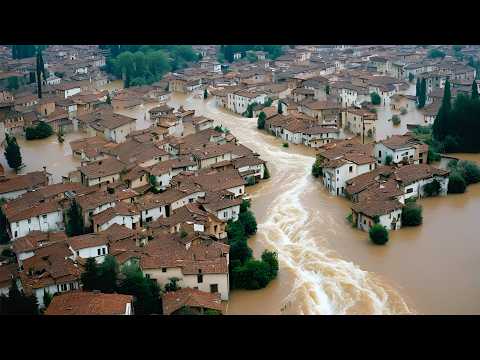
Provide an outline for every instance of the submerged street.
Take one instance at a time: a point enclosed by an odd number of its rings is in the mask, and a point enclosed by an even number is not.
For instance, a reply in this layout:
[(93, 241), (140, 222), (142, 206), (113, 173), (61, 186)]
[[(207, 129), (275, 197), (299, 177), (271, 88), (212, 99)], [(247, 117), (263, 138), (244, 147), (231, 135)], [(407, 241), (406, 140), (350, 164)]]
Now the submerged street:
[[(256, 120), (241, 117), (217, 108), (211, 98), (206, 101), (175, 92), (168, 104), (177, 108), (182, 104), (186, 110), (195, 109), (197, 114), (215, 119), (215, 124), (227, 127), (242, 143), (258, 153), (266, 161), (272, 178), (247, 189), (253, 200), (252, 207), (258, 221), (258, 233), (248, 241), (257, 257), (266, 248), (278, 251), (280, 263), (279, 276), (265, 289), (253, 291), (231, 291), (227, 314), (404, 314), (408, 313), (431, 314), (480, 314), (480, 262), (480, 243), (474, 231), (480, 211), (480, 184), (470, 186), (465, 194), (421, 200), (424, 219), (422, 226), (390, 232), (390, 242), (384, 247), (373, 246), (369, 241), (367, 233), (352, 228), (345, 219), (350, 210), (348, 200), (327, 195), (319, 180), (311, 176), (311, 167), (314, 161), (314, 151), (301, 145), (292, 145), (288, 148), (282, 148), (282, 141), (257, 129)], [(44, 165), (54, 176), (55, 183), (80, 163), (72, 158), (69, 142), (85, 135), (78, 133), (66, 134), (65, 144), (59, 144), (56, 137), (34, 141), (18, 140), (26, 166), (21, 172), (41, 170)], [(150, 105), (135, 108), (122, 113), (137, 118), (137, 128), (149, 127), (149, 121), (144, 116)], [(459, 157), (480, 161), (480, 155), (459, 155)], [(9, 172), (4, 156), (1, 162)]]

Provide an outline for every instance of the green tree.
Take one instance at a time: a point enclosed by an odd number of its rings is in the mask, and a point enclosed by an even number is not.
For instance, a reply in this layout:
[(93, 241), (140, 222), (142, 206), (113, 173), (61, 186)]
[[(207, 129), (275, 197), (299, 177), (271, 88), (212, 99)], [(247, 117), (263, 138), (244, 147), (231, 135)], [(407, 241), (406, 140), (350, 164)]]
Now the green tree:
[(246, 210), (248, 211), (240, 212), (238, 220), (243, 226), (245, 231), (245, 234), (248, 236), (255, 234), (257, 230), (257, 225), (256, 220), (253, 214), (250, 210)]
[(478, 87), (476, 81), (474, 80), (472, 84), (472, 88), (471, 97), (473, 100), (478, 100), (479, 98)]
[(436, 117), (432, 128), (433, 132), (433, 136), (436, 140), (442, 141), (448, 133), (449, 128), (449, 124), (451, 109), (451, 98), (450, 83), (448, 78), (445, 83), (444, 93), (441, 106)]
[(278, 114), (282, 114), (283, 112), (282, 103), (279, 99), (277, 109)]
[(84, 234), (84, 221), (82, 212), (80, 207), (76, 200), (73, 200), (69, 208), (66, 213), (66, 231), (67, 235), (71, 237), (79, 235)]
[(47, 309), (50, 304), (52, 300), (53, 296), (53, 294), (51, 294), (47, 291), (45, 291), (43, 296), (43, 300), (44, 306)]
[(413, 73), (409, 73), (408, 76), (409, 81), (410, 83), (413, 82), (414, 78), (414, 77)]
[(10, 90), (15, 90), (19, 88), (19, 82), (17, 77), (15, 76), (11, 76), (13, 77), (9, 77), (7, 81), (7, 89)]
[(270, 271), (269, 272), (269, 276), (270, 280), (276, 278), (279, 270), (278, 257), (277, 253), (272, 251), (264, 250), (264, 251), (261, 256), (262, 261), (268, 264), (269, 266)]
[(257, 121), (257, 128), (260, 129), (264, 129), (265, 125), (266, 114), (262, 111), (259, 115)]
[(379, 224), (375, 224), (370, 228), (369, 232), (369, 236), (372, 242), (378, 245), (383, 245), (387, 243), (388, 241), (388, 232), (386, 228), (383, 225)]
[(134, 296), (134, 305), (135, 313), (139, 315), (152, 314), (156, 313), (157, 314), (161, 313), (160, 306), (160, 289), (157, 283), (145, 277), (141, 270), (136, 263), (123, 268), (122, 270), (123, 278), (120, 283), (119, 288), (119, 293), (126, 294)]
[(393, 115), (391, 119), (392, 122), (394, 126), (396, 126), (400, 125), (401, 121), (398, 115)]
[(35, 127), (27, 127), (26, 130), (26, 140), (42, 139), (46, 138), (52, 135), (54, 132), (51, 126), (45, 122), (43, 121), (39, 121)]
[(38, 315), (38, 303), (36, 298), (34, 295), (26, 296), (23, 292), (18, 289), (17, 284), (15, 280), (13, 280), (9, 289), (8, 293), (8, 297), (2, 298), (2, 314), (21, 315)]
[(169, 282), (165, 285), (165, 292), (171, 292), (179, 290), (180, 288), (178, 285), (178, 283), (180, 279), (175, 277), (171, 277), (173, 278), (169, 278)]
[(417, 99), (417, 103), (419, 98), (420, 97), (421, 89), (421, 82), (420, 78), (417, 77), (416, 86), (416, 94), (415, 94)]
[(37, 94), (38, 98), (42, 98), (42, 80), (43, 82), (42, 75), (44, 79), (45, 77), (45, 69), (41, 49), (37, 49), (36, 62), (36, 68), (37, 88)]
[(450, 194), (455, 193), (464, 193), (466, 189), (466, 182), (465, 180), (459, 172), (452, 172), (449, 177), (448, 189), (448, 193)]
[(433, 181), (424, 185), (423, 190), (427, 197), (428, 196), (437, 196), (439, 193), (441, 189), (441, 185), (439, 181), (435, 179)]
[(258, 289), (263, 288), (267, 286), (270, 280), (270, 267), (268, 263), (258, 260), (250, 259), (244, 265), (234, 268), (232, 274), (232, 284), (234, 288), (252, 289)]
[(106, 103), (110, 105), (111, 105), (112, 100), (111, 99), (110, 94), (107, 94)]
[(203, 98), (206, 99), (208, 98), (208, 93), (207, 89), (204, 89), (204, 91)]
[(114, 293), (117, 289), (118, 268), (118, 264), (115, 257), (110, 255), (106, 255), (103, 262), (99, 265), (98, 270), (97, 284), (100, 291), (104, 293)]
[(17, 172), (23, 166), (21, 153), (15, 137), (10, 135), (6, 133), (6, 145), (4, 154), (7, 160), (9, 167), (13, 169)]
[(434, 58), (441, 58), (445, 57), (446, 54), (442, 51), (437, 49), (431, 49), (428, 53), (428, 57), (433, 59)]
[(422, 211), (422, 207), (418, 205), (414, 202), (407, 204), (402, 210), (402, 226), (417, 226), (421, 224), (422, 224), (423, 220)]
[(249, 248), (247, 243), (247, 239), (245, 238), (246, 239), (241, 239), (234, 241), (233, 242), (229, 241), (230, 246), (230, 250), (229, 254), (230, 256), (230, 260), (232, 263), (232, 265), (235, 260), (238, 260), (240, 264), (244, 264), (247, 261), (252, 258), (253, 254), (251, 249)]
[(321, 160), (317, 159), (312, 166), (312, 175), (316, 178), (320, 177), (322, 175), (323, 171)]
[(99, 271), (97, 263), (94, 257), (90, 257), (92, 258), (87, 258), (84, 271), (81, 275), (81, 280), (83, 287), (83, 289), (87, 291), (98, 290), (98, 283)]
[(421, 81), (420, 86), (420, 93), (418, 97), (418, 106), (419, 108), (423, 108), (425, 106), (426, 100), (426, 81), (424, 77)]
[(380, 105), (381, 103), (381, 98), (378, 93), (374, 92), (373, 91), (370, 95), (371, 99), (371, 103), (374, 105)]

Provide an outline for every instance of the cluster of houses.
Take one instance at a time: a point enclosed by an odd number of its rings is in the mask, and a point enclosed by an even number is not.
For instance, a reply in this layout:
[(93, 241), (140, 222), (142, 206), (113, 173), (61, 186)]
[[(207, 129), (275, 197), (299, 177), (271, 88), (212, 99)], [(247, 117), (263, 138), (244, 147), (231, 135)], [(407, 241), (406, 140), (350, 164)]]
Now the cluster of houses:
[[(78, 314), (88, 312), (88, 302), (110, 304), (103, 313), (133, 314), (132, 298), (123, 295), (82, 292), (81, 276), (87, 258), (93, 258), (101, 264), (107, 254), (114, 256), (121, 267), (134, 263), (138, 264), (143, 273), (163, 287), (173, 278), (177, 278), (181, 291), (166, 294), (163, 302), (164, 314), (174, 313), (184, 306), (191, 306), (201, 312), (205, 309), (223, 310), (222, 302), (229, 299), (229, 248), (226, 230), (227, 222), (238, 220), (246, 186), (259, 181), (265, 177), (265, 162), (254, 152), (237, 141), (233, 134), (214, 129), (212, 120), (181, 108), (175, 110), (162, 102), (148, 112), (153, 126), (143, 130), (136, 130), (136, 119), (116, 113), (113, 102), (76, 115), (77, 128), (87, 133), (85, 138), (71, 142), (72, 155), (82, 163), (77, 169), (64, 176), (61, 183), (52, 183), (52, 177), (47, 170), (0, 178), (0, 197), (6, 200), (1, 209), (5, 217), (5, 226), (16, 260), (0, 266), (0, 292), (7, 293), (13, 279), (25, 293), (35, 295), (40, 306), (44, 308), (44, 293), (57, 294), (45, 314)], [(86, 234), (72, 237), (66, 237), (67, 214), (73, 203), (79, 206)], [(192, 122), (194, 131), (188, 135), (183, 134), (183, 121)]]
[(446, 195), (448, 189), (449, 171), (428, 164), (428, 145), (421, 142), (409, 134), (392, 136), (385, 140), (369, 144), (363, 144), (350, 140), (340, 140), (324, 145), (318, 150), (317, 161), (321, 168), (321, 178), (323, 184), (330, 194), (337, 196), (343, 196), (352, 201), (352, 219), (354, 226), (367, 232), (377, 221), (389, 230), (401, 229), (401, 213), (407, 199), (412, 198), (422, 198), (428, 194), (424, 189), (425, 185), (437, 181), (439, 185), (438, 195)]

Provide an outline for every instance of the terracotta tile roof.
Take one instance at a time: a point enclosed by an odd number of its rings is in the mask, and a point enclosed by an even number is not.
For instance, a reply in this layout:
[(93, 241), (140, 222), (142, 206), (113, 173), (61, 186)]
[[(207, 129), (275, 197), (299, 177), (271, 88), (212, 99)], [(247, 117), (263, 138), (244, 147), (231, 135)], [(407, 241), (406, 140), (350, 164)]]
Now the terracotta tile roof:
[(31, 172), (24, 175), (18, 175), (11, 177), (7, 177), (0, 180), (0, 194), (8, 193), (15, 191), (31, 189), (47, 184), (45, 175), (43, 171), (39, 171), (35, 172)]
[(415, 145), (421, 144), (421, 142), (413, 137), (413, 136), (406, 134), (404, 135), (393, 135), (389, 138), (380, 142), (380, 143), (389, 148), (393, 150), (405, 148), (412, 147)]
[(244, 157), (237, 158), (231, 161), (236, 169), (246, 166), (252, 166), (264, 164), (266, 163), (265, 161), (261, 159), (257, 156), (242, 156)]
[(104, 245), (108, 243), (106, 236), (102, 233), (89, 233), (91, 234), (86, 234), (72, 237), (67, 240), (68, 245), (75, 251), (77, 250)]
[(359, 213), (363, 213), (369, 217), (380, 216), (402, 208), (404, 205), (397, 200), (379, 199), (381, 200), (367, 200), (352, 204), (352, 208), (355, 212)]
[(167, 292), (162, 298), (163, 311), (164, 315), (170, 315), (184, 306), (212, 309), (222, 312), (223, 308), (219, 293), (208, 293), (196, 289), (184, 288), (173, 292)]
[(236, 206), (240, 206), (243, 200), (240, 198), (234, 198), (223, 196), (217, 193), (211, 192), (207, 192), (204, 199), (199, 199), (198, 202), (201, 206), (207, 210), (214, 211), (214, 212)]
[(110, 207), (103, 211), (92, 216), (92, 219), (95, 224), (101, 225), (112, 219), (117, 216), (130, 216), (139, 215), (139, 211), (138, 207), (134, 204), (128, 204), (124, 202), (118, 202), (114, 207)]
[(38, 216), (55, 212), (60, 211), (63, 209), (61, 205), (58, 201), (48, 201), (41, 203), (37, 203), (25, 209), (13, 209), (10, 207), (8, 207), (9, 203), (5, 204), (3, 208), (6, 216), (9, 222), (14, 222)]
[(435, 176), (448, 176), (449, 171), (437, 168), (427, 164), (413, 164), (411, 165), (406, 165), (401, 167), (395, 171), (395, 179), (401, 182), (403, 186), (410, 184), (419, 180), (431, 178)]
[(113, 294), (109, 294), (78, 291), (72, 291), (54, 296), (50, 304), (46, 310), (44, 315), (125, 315), (127, 304), (133, 304), (133, 295)]
[(118, 174), (126, 167), (126, 164), (114, 158), (108, 158), (106, 159), (92, 162), (78, 168), (80, 172), (84, 174), (87, 178), (92, 179)]
[(178, 175), (171, 180), (175, 183), (188, 184), (188, 183), (197, 185), (207, 191), (215, 192), (229, 189), (230, 188), (237, 187), (246, 184), (245, 180), (241, 177), (237, 169), (231, 169), (233, 170), (228, 170), (216, 172), (216, 171), (199, 172), (198, 175)]
[(12, 248), (15, 253), (18, 254), (22, 252), (26, 252), (33, 251), (40, 247), (57, 242), (62, 242), (67, 240), (67, 235), (63, 232), (51, 232), (33, 231), (25, 236), (16, 239), (13, 243)]

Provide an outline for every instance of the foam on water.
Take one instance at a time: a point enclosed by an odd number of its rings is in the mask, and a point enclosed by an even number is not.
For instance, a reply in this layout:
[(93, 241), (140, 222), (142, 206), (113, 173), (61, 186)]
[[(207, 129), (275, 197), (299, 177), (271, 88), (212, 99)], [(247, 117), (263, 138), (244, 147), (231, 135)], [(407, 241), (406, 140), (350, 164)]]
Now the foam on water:
[[(308, 184), (313, 158), (289, 152), (277, 146), (264, 142), (261, 149), (262, 157), (275, 160), (268, 164), (276, 169), (276, 176), (271, 177), (272, 188), (282, 189), (281, 185), (288, 184), (288, 190), (279, 193), (269, 207), (266, 219), (258, 225), (258, 233), (263, 237), (270, 248), (274, 249), (278, 252), (281, 269), (287, 267), (295, 274), (295, 281), (291, 292), (284, 300), (284, 310), (294, 307), (294, 313), (313, 314), (402, 314), (411, 312), (407, 305), (397, 293), (381, 282), (375, 275), (361, 269), (353, 263), (340, 258), (311, 235), (309, 230), (313, 225), (313, 219), (320, 217), (324, 223), (332, 223), (336, 221), (330, 213), (321, 213), (308, 209), (302, 204), (300, 196)], [(266, 135), (257, 131), (255, 119), (238, 118), (245, 125), (234, 134), (239, 137), (244, 145), (258, 145), (259, 139)], [(224, 114), (209, 101), (202, 113), (220, 122), (225, 121)], [(334, 230), (329, 230), (329, 236), (335, 236)], [(198, 101), (190, 98), (186, 102)]]

